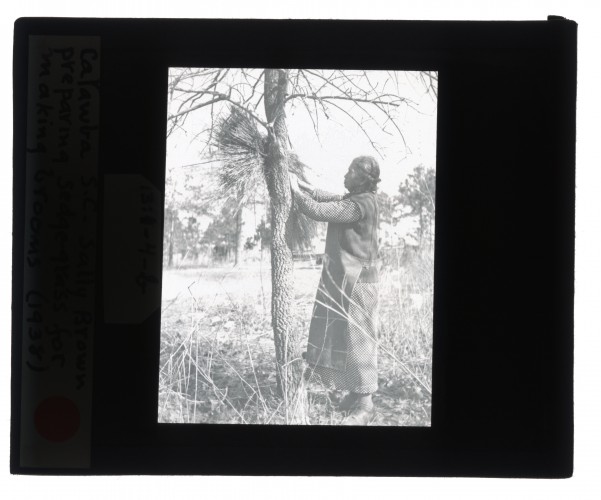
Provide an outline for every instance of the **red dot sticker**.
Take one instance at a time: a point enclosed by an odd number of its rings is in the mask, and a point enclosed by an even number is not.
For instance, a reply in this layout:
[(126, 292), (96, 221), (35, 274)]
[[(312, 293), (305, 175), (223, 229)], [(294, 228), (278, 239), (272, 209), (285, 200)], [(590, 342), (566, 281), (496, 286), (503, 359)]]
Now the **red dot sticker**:
[(80, 416), (79, 411), (76, 405), (71, 399), (61, 396), (55, 396), (44, 399), (37, 407), (34, 415), (35, 427), (38, 433), (44, 438), (53, 442), (60, 442), (70, 439), (77, 431), (80, 424)]

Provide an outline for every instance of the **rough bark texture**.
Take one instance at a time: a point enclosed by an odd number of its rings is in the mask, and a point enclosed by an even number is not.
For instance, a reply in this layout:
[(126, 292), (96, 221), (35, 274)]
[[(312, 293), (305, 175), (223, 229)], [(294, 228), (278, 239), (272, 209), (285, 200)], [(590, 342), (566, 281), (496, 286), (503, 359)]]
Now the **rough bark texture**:
[(243, 241), (242, 240), (243, 216), (243, 207), (241, 206), (236, 214), (235, 225), (235, 260), (234, 265), (239, 265), (242, 254)]
[(169, 235), (168, 256), (168, 265), (170, 268), (173, 264), (173, 250), (174, 228), (174, 220), (175, 216), (172, 214), (171, 228), (170, 229)]
[(265, 166), (265, 175), (271, 202), (271, 216), (272, 238), (271, 254), (272, 274), (272, 321), (276, 354), (276, 373), (279, 390), (284, 399), (286, 419), (289, 423), (304, 423), (306, 416), (306, 394), (303, 377), (304, 365), (301, 355), (300, 332), (295, 332), (292, 327), (293, 275), (293, 265), (292, 254), (287, 236), (287, 228), (292, 202), (288, 173), (288, 137), (284, 109), (284, 101), (288, 85), (288, 76), (286, 70), (269, 69), (265, 70), (265, 89), (264, 100), (267, 119), (272, 126), (269, 133)]

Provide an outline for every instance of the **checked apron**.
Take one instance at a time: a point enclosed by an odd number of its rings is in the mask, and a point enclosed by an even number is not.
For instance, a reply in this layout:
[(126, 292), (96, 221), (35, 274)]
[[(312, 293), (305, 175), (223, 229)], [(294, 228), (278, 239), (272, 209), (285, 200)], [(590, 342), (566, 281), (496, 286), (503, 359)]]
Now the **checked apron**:
[(347, 368), (349, 353), (349, 322), (354, 322), (350, 312), (357, 309), (352, 299), (354, 289), (357, 283), (377, 283), (377, 240), (378, 208), (374, 192), (350, 195), (348, 199), (357, 203), (362, 211), (362, 219), (354, 223), (329, 223), (326, 239), (326, 245), (322, 273), (317, 292), (311, 321), (306, 359), (310, 365), (344, 372)]

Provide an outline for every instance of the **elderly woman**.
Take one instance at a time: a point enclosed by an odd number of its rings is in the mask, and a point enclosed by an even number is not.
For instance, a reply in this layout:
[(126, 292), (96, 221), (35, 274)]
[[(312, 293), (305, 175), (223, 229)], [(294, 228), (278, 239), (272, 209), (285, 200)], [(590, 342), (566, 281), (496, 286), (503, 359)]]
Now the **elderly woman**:
[(378, 251), (378, 209), (376, 192), (380, 171), (377, 161), (370, 156), (361, 156), (353, 160), (344, 178), (344, 186), (349, 192), (343, 196), (327, 193), (291, 176), (291, 188), (300, 211), (314, 220), (328, 222), (324, 262), (311, 321), (306, 359), (312, 371), (325, 385), (349, 392), (338, 408), (347, 415), (342, 425), (367, 425), (374, 415), (374, 408), (371, 395), (377, 390), (377, 358), (376, 329), (378, 294), (378, 276), (376, 263)]

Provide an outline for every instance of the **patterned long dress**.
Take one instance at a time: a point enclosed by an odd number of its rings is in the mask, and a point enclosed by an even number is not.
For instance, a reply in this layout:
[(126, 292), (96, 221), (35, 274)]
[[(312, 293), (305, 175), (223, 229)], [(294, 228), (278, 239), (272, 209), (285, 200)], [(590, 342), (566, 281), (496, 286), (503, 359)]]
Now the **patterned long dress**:
[[(329, 387), (363, 394), (376, 392), (378, 386), (377, 375), (377, 330), (378, 282), (364, 282), (360, 275), (353, 287), (348, 308), (348, 323), (342, 335), (345, 335), (346, 355), (346, 362), (343, 369), (309, 361), (311, 378)], [(361, 207), (354, 201), (316, 189), (310, 196), (303, 193), (296, 196), (299, 208), (306, 215), (315, 220), (338, 224), (351, 224), (360, 220), (363, 216)], [(313, 314), (312, 322), (319, 307), (316, 302)], [(322, 276), (320, 288), (324, 285)], [(310, 338), (309, 349), (312, 347)]]

